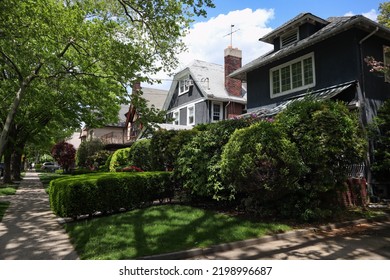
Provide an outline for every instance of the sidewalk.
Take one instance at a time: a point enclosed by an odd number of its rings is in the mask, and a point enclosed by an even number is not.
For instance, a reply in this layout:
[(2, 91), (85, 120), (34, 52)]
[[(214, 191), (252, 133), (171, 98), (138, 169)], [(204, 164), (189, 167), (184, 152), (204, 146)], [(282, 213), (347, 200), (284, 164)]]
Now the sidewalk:
[(15, 195), (1, 198), (4, 201), (10, 201), (11, 203), (0, 223), (0, 260), (59, 260), (63, 259), (70, 260), (76, 260), (78, 257), (65, 231), (58, 223), (55, 216), (50, 209), (48, 196), (39, 180), (38, 174), (34, 172), (27, 172)]

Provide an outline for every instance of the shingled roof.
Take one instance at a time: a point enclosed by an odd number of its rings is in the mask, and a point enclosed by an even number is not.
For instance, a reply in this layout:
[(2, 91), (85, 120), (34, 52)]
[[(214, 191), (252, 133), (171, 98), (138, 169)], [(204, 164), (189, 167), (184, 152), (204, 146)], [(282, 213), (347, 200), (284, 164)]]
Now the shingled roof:
[[(324, 40), (330, 37), (332, 37), (350, 28), (355, 27), (371, 32), (377, 28), (379, 36), (389, 36), (390, 32), (390, 29), (371, 20), (361, 15), (356, 16), (340, 17), (331, 17), (326, 20), (327, 25), (322, 28), (315, 33), (308, 37), (295, 43), (281, 49), (275, 52), (274, 51), (267, 53), (252, 61), (230, 74), (229, 76), (235, 78), (245, 81), (247, 72), (255, 69), (299, 51)], [(260, 40), (268, 42), (270, 41), (271, 35), (279, 34), (282, 30), (288, 28), (289, 25), (296, 23), (300, 20), (309, 15), (314, 16), (306, 13), (307, 14), (301, 14), (262, 38)]]

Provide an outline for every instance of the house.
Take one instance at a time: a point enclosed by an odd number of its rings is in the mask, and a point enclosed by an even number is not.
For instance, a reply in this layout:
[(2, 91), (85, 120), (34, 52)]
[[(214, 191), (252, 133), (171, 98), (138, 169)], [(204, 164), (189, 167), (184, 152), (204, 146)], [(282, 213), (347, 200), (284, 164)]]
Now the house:
[[(130, 104), (130, 105), (126, 114), (125, 129), (126, 132), (124, 137), (126, 142), (133, 142), (137, 140), (140, 136), (143, 131), (142, 117), (134, 104)], [(165, 90), (156, 89), (152, 88), (145, 88), (141, 87), (140, 83), (135, 83), (132, 90), (132, 94), (138, 94), (141, 90), (142, 97), (147, 103), (148, 108), (154, 108), (158, 110), (161, 110), (165, 101), (167, 97), (168, 92)]]
[[(369, 55), (390, 65), (389, 47), (390, 43), (390, 29), (363, 16), (334, 17), (323, 19), (310, 13), (302, 13), (258, 40), (274, 45), (274, 50), (250, 62), (232, 73), (230, 77), (235, 78), (247, 83), (247, 114), (270, 116), (276, 114), (285, 108), (292, 101), (303, 97), (309, 94), (318, 98), (327, 99), (331, 98), (345, 101), (349, 106), (359, 112), (361, 122), (365, 126), (372, 121), (382, 103), (390, 97), (390, 76), (381, 76), (371, 72), (364, 60)], [(366, 172), (369, 185), (373, 182), (368, 168)], [(369, 167), (372, 159), (372, 147), (371, 155), (365, 164)]]
[(198, 60), (195, 60), (187, 67), (176, 74), (172, 83), (163, 107), (167, 112), (168, 119), (172, 120), (171, 124), (192, 126), (202, 123), (210, 123), (234, 117), (243, 113), (245, 109), (246, 101), (246, 92), (240, 80), (232, 79), (228, 75), (237, 69), (241, 67), (242, 53), (239, 49), (228, 47), (224, 52), (225, 66)]
[(96, 128), (84, 127), (81, 132), (80, 135), (81, 142), (85, 141), (89, 141), (95, 139), (99, 139), (106, 145), (120, 145), (124, 144), (124, 132), (126, 119), (125, 115), (129, 108), (129, 104), (122, 104), (119, 111), (118, 116), (119, 121), (116, 123), (109, 124), (102, 127)]

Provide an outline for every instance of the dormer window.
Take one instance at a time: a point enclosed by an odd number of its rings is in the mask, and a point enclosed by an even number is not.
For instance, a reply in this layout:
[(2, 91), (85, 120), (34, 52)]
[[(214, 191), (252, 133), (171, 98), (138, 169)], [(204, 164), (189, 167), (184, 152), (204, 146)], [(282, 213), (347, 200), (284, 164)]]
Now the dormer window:
[(294, 30), (289, 32), (285, 34), (280, 37), (281, 47), (282, 48), (290, 45), (298, 41), (299, 39), (299, 34), (298, 29), (294, 29)]
[(179, 80), (179, 95), (183, 94), (189, 91), (191, 85), (192, 86), (193, 84), (193, 80), (190, 79), (189, 75), (188, 75)]

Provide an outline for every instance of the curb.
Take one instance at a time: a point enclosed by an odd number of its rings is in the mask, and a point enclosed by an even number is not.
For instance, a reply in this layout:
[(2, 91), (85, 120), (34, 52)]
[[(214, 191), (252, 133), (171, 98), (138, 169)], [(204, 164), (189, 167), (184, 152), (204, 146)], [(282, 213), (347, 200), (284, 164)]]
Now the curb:
[(353, 220), (339, 223), (329, 224), (322, 226), (304, 229), (299, 229), (290, 231), (285, 233), (281, 233), (272, 235), (268, 235), (260, 238), (255, 238), (251, 239), (216, 245), (206, 248), (196, 248), (182, 251), (163, 254), (147, 256), (139, 258), (137, 259), (142, 260), (176, 260), (192, 258), (197, 256), (227, 251), (249, 246), (261, 244), (273, 241), (296, 237), (301, 237), (310, 233), (314, 233), (319, 230), (332, 230), (360, 224), (365, 223), (371, 223), (385, 221), (390, 221), (390, 215), (385, 215), (374, 218)]

